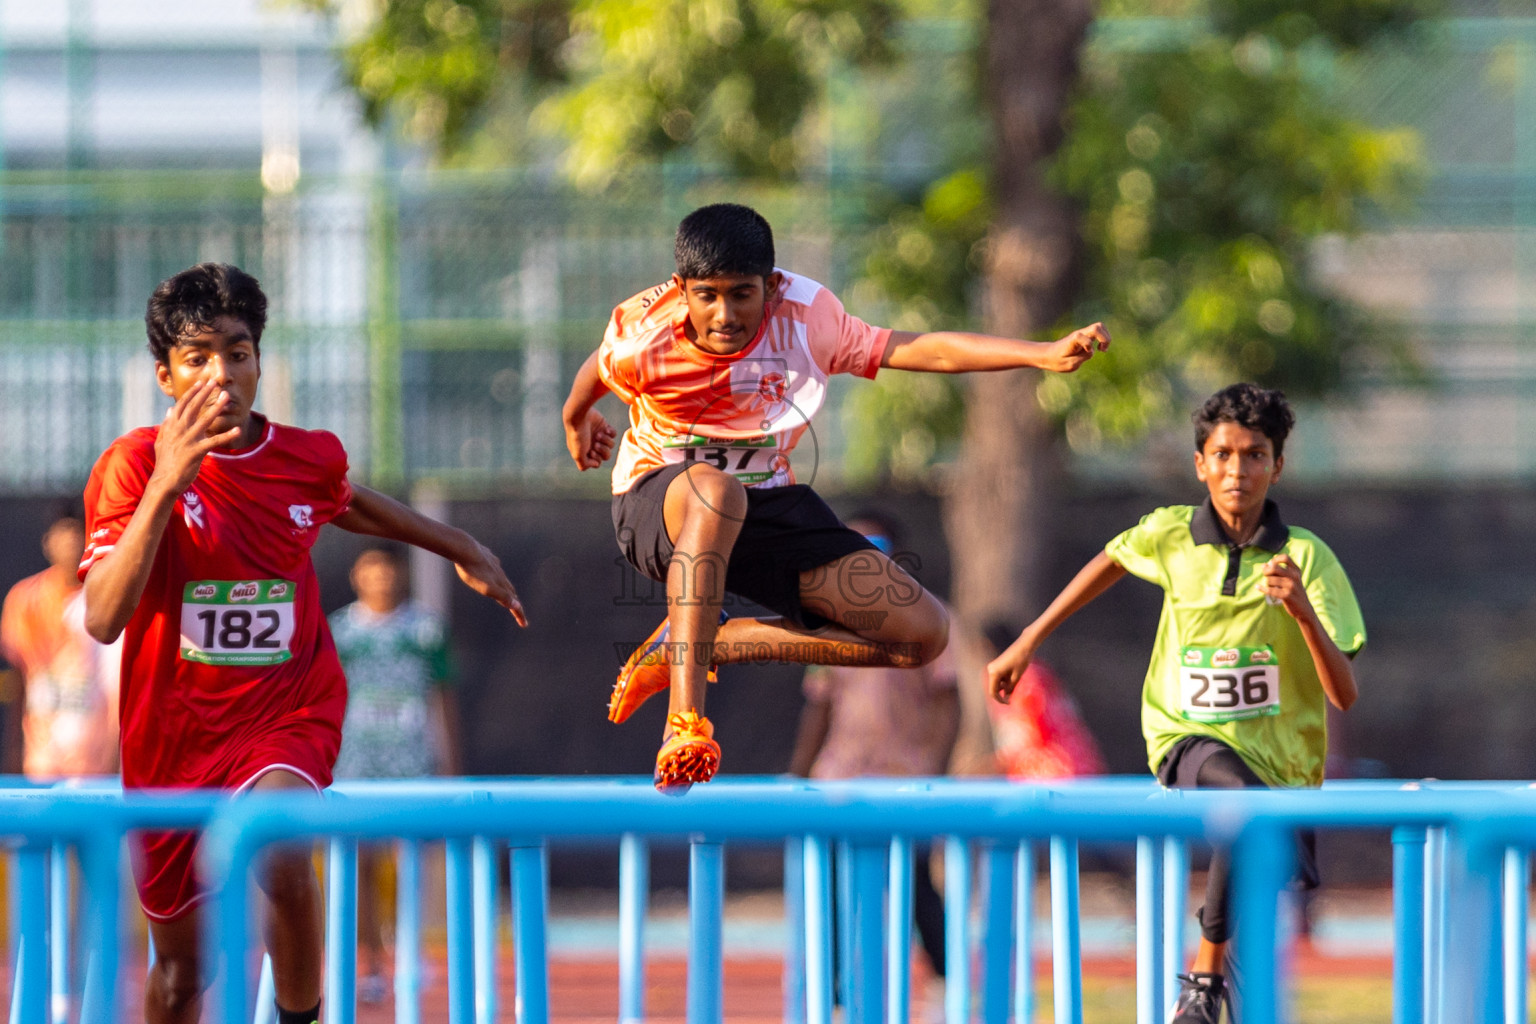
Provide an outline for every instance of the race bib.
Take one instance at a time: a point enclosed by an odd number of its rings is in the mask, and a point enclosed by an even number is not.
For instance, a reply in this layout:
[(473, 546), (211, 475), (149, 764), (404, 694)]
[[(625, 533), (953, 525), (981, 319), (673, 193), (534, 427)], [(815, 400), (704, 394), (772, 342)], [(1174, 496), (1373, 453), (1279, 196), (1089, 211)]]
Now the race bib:
[(291, 659), (290, 647), (295, 628), (295, 583), (284, 580), (255, 580), (251, 581), (192, 581), (184, 587), (181, 621), (181, 658), (209, 665), (250, 666), (274, 665)]
[(680, 434), (671, 436), (663, 443), (664, 455), (669, 463), (704, 462), (732, 475), (744, 485), (759, 484), (770, 480), (781, 471), (784, 460), (778, 457), (778, 440), (772, 435), (732, 440), (714, 439), (699, 435)]
[(1181, 649), (1180, 674), (1181, 713), (1185, 719), (1204, 722), (1226, 722), (1280, 713), (1279, 666), (1273, 648), (1265, 647), (1185, 647)]

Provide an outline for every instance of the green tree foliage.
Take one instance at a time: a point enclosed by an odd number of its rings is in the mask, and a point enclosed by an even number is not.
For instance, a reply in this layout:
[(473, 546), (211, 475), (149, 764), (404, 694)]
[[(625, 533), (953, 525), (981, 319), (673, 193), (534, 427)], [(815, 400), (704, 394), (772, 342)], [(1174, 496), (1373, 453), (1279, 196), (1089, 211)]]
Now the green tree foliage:
[[(1336, 65), (1410, 26), (1423, 5), (1383, 0), (1121, 0), (1108, 6), (1117, 14), (1177, 14), (1177, 20), (1104, 23), (1084, 56), (1082, 89), (1068, 117), (1069, 134), (1053, 169), (1053, 181), (1080, 205), (1089, 262), (1074, 321), (1105, 320), (1117, 343), (1077, 375), (1044, 377), (1036, 397), (1066, 424), (1068, 440), (1079, 450), (1132, 438), (1171, 418), (1194, 398), (1235, 379), (1253, 379), (1304, 397), (1325, 393), (1347, 383), (1347, 368), (1370, 358), (1403, 358), (1388, 334), (1318, 284), (1308, 271), (1310, 249), (1321, 235), (1357, 232), (1372, 209), (1401, 205), (1412, 195), (1420, 164), (1417, 136), (1409, 130), (1371, 127), (1342, 113), (1348, 106), (1329, 88)], [(968, 168), (932, 184), (920, 201), (894, 212), (886, 244), (870, 259), (866, 288), (900, 308), (945, 307), (973, 289), (927, 266), (930, 252), (968, 252), (967, 270), (980, 270), (985, 222), (945, 217), (942, 198), (958, 179), (983, 180)], [(904, 399), (899, 384), (864, 400), (875, 424)], [(946, 406), (931, 425), (937, 448), (957, 436)], [(928, 248), (913, 240), (919, 233), (934, 240)]]
[[(558, 136), (568, 170), (580, 183), (601, 186), (638, 162), (686, 149), (693, 158), (758, 178), (791, 177), (814, 144), (823, 83), (831, 67), (886, 61), (897, 10), (891, 0), (382, 0), (377, 16), (345, 50), (346, 69), (372, 123), (396, 120), (409, 135), (450, 158), (467, 152), (484, 160), (526, 159), (532, 139), (520, 129), (529, 122)], [(312, 8), (336, 9), (340, 0), (305, 0)]]
[[(1117, 340), (1112, 351), (1075, 376), (1045, 378), (1036, 395), (1080, 450), (1134, 438), (1222, 382), (1251, 378), (1306, 397), (1346, 384), (1350, 366), (1393, 353), (1389, 337), (1308, 275), (1308, 255), (1319, 236), (1357, 231), (1371, 209), (1405, 202), (1420, 166), (1414, 133), (1359, 123), (1332, 87), (1339, 66), (1371, 46), (1397, 45), (1435, 0), (1104, 0), (1052, 180), (1081, 206), (1088, 262), (1074, 321), (1105, 319)], [(530, 122), (542, 129), (579, 183), (603, 186), (639, 163), (677, 153), (760, 180), (789, 180), (823, 144), (830, 118), (823, 86), (835, 69), (889, 61), (902, 17), (981, 18), (979, 6), (959, 0), (377, 0), (375, 17), (346, 45), (346, 69), (372, 121), (394, 123), (447, 159), (528, 162)], [(980, 322), (977, 281), (984, 272), (991, 209), (985, 142), (948, 153), (948, 167), (909, 201), (893, 201), (852, 297), (855, 307), (907, 329)], [(958, 436), (964, 403), (953, 381), (894, 373), (859, 391), (850, 404), (850, 469), (857, 478), (919, 478)], [(976, 118), (974, 132), (943, 126), (945, 139), (986, 139), (986, 122), (974, 75), (909, 80), (909, 88), (972, 92), (947, 106)], [(301, 0), (321, 10), (340, 0)]]

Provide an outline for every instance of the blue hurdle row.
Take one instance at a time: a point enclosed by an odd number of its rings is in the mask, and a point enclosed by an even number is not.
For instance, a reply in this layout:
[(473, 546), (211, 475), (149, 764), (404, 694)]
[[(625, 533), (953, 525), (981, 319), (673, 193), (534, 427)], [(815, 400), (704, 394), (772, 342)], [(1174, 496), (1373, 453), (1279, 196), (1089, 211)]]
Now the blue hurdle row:
[[(332, 799), (257, 794), (233, 802), (206, 795), (124, 799), (112, 791), (0, 790), (0, 833), (13, 839), (16, 867), (14, 1024), (69, 1024), (69, 854), (81, 863), (86, 959), (79, 1019), (87, 1024), (119, 1018), (118, 862), (123, 835), (138, 827), (204, 827), (207, 877), (237, 879), (216, 894), (210, 951), (226, 967), (213, 1001), (223, 1019), (265, 1023), (271, 990), (251, 1000), (247, 875), (253, 860), (267, 844), (298, 838), (328, 839), (327, 1024), (352, 1024), (356, 1007), (357, 842), (394, 838), (400, 851), (395, 1010), (398, 1024), (420, 1024), (420, 842), (445, 840), (450, 1024), (489, 1024), (498, 1019), (495, 978), (499, 942), (495, 842), (508, 845), (517, 1024), (548, 1021), (548, 843), (617, 842), (620, 855), (620, 1022), (643, 1021), (644, 934), (651, 844), (685, 841), (690, 847), (688, 1020), (702, 1024), (722, 1020), (724, 852), (728, 843), (783, 843), (785, 862), (785, 1020), (794, 1024), (830, 1024), (833, 1013), (833, 942), (842, 944), (843, 993), (849, 1023), (908, 1020), (911, 1004), (910, 947), (912, 839), (945, 836), (950, 974), (945, 1017), (955, 1024), (1033, 1020), (1033, 892), (1038, 865), (1049, 863), (1054, 1020), (1082, 1021), (1078, 849), (1082, 842), (1127, 842), (1136, 845), (1137, 1024), (1164, 1022), (1185, 953), (1189, 842), (1198, 838), (1236, 845), (1240, 956), (1245, 960), (1245, 1022), (1285, 1020), (1277, 902), (1292, 869), (1289, 830), (1299, 826), (1391, 829), (1394, 852), (1394, 1024), (1526, 1021), (1528, 851), (1536, 842), (1526, 784), (1341, 786), (1310, 793), (1171, 793), (1137, 779), (1038, 788), (971, 782), (809, 784), (776, 780), (714, 783), (679, 801), (659, 797), (637, 780), (519, 782), (467, 780), (341, 786)], [(971, 932), (972, 891), (980, 895), (977, 935)], [(832, 935), (833, 898), (841, 907), (839, 935)], [(981, 968), (974, 989), (966, 963)]]

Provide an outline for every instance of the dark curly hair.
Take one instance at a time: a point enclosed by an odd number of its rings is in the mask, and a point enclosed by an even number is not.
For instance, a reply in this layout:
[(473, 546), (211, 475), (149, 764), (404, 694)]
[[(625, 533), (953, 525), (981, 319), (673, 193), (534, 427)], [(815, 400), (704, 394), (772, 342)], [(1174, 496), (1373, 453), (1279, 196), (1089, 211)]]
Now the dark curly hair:
[(1282, 456), (1285, 440), (1295, 424), (1295, 416), (1282, 391), (1264, 389), (1250, 383), (1237, 383), (1220, 390), (1210, 397), (1192, 415), (1195, 432), (1195, 449), (1203, 452), (1204, 445), (1217, 424), (1227, 421), (1262, 433), (1272, 442), (1275, 458)]
[(168, 365), (168, 352), (184, 337), (193, 331), (209, 328), (220, 315), (240, 319), (248, 327), (257, 351), (267, 318), (267, 299), (255, 278), (233, 265), (209, 262), (196, 265), (165, 280), (154, 290), (148, 302), (145, 319), (149, 348), (156, 362)]
[(721, 203), (701, 207), (684, 218), (677, 231), (674, 250), (676, 274), (683, 279), (704, 279), (728, 275), (757, 275), (766, 278), (774, 271), (775, 254), (772, 230), (766, 219), (753, 209), (739, 204)]

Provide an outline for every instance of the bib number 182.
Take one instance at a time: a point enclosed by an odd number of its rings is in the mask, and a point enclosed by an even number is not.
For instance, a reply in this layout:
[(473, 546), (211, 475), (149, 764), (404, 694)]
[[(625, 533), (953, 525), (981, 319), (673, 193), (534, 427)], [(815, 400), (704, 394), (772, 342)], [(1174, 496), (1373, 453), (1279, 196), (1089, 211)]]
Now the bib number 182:
[(186, 660), (213, 665), (259, 666), (276, 664), (289, 660), (295, 625), (295, 584), (285, 580), (262, 580), (254, 581), (196, 581), (185, 585), (181, 618), (181, 657)]

